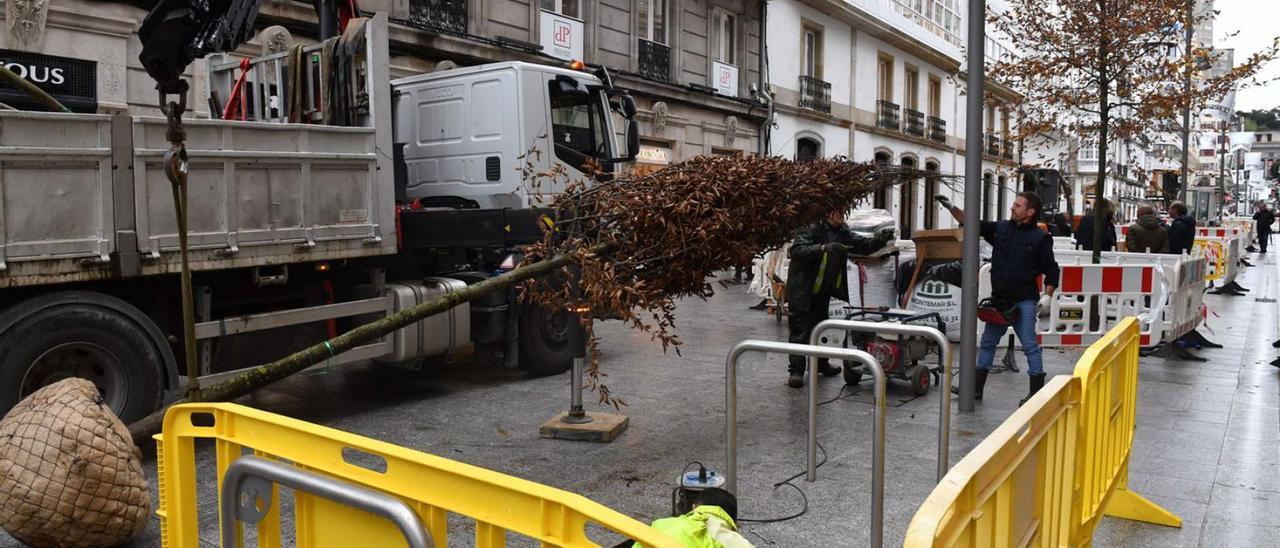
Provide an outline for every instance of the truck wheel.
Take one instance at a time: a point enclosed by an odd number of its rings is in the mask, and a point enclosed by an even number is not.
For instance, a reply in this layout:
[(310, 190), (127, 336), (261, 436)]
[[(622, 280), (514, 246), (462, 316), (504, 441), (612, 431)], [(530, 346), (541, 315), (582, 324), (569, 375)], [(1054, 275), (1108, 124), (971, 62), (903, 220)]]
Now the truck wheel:
[[(39, 309), (14, 322), (0, 337), (0, 408), (6, 411), (39, 388), (67, 378), (82, 377), (94, 383), (113, 412), (126, 424), (139, 419), (159, 408), (161, 394), (162, 354), (144, 328), (126, 315), (107, 307), (87, 303), (63, 302)], [(16, 305), (25, 309), (28, 303)]]
[(522, 308), (519, 320), (519, 367), (534, 375), (541, 376), (551, 375), (563, 372), (571, 368), (572, 364), (573, 349), (569, 346), (567, 324), (569, 317), (565, 311), (551, 312), (540, 306), (527, 306)]

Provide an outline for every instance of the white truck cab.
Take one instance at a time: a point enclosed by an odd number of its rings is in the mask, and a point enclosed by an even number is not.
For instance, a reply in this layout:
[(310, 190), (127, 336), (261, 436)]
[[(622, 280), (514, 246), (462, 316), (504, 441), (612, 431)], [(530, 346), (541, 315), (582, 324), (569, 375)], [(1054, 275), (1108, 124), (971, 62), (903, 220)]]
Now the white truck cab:
[[(619, 162), (632, 161), (638, 149), (634, 100), (613, 88), (610, 82), (587, 72), (523, 62), (505, 62), (429, 73), (392, 81), (397, 159), (403, 159), (403, 197), (433, 205), (450, 205), (483, 209), (535, 207), (545, 205), (567, 179), (589, 178), (588, 159), (594, 159), (603, 173), (611, 173)], [(563, 166), (566, 177), (549, 179), (534, 187), (521, 172), (527, 160), (535, 173), (546, 173), (555, 162)], [(613, 113), (626, 122), (625, 146), (617, 146)]]

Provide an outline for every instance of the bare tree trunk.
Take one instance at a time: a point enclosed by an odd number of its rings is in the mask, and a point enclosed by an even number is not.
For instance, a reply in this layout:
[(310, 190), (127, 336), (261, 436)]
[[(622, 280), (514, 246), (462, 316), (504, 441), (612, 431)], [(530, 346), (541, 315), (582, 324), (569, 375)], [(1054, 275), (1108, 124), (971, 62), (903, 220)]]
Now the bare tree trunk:
[[(200, 394), (201, 402), (229, 401), (287, 377), (355, 347), (373, 341), (401, 328), (498, 290), (507, 288), (517, 283), (547, 274), (571, 263), (570, 255), (558, 255), (549, 259), (519, 267), (507, 273), (486, 280), (356, 328), (330, 340), (315, 345), (270, 363), (249, 369), (237, 376), (214, 385), (202, 388)], [(150, 436), (161, 429), (165, 412), (173, 405), (188, 403), (184, 397), (130, 425), (129, 429), (135, 443), (142, 446)], [(592, 251), (599, 252), (606, 250), (605, 246), (598, 246)]]
[[(1093, 212), (1094, 219), (1093, 226), (1091, 263), (1100, 264), (1104, 216), (1103, 208), (1100, 206), (1105, 198), (1107, 164), (1109, 111), (1108, 104), (1109, 99), (1108, 40), (1105, 31), (1099, 34), (1098, 107), (1099, 116), (1097, 173), (1095, 188), (1095, 198)], [(1105, 17), (1109, 15), (1106, 0), (1099, 0), (1100, 13)]]

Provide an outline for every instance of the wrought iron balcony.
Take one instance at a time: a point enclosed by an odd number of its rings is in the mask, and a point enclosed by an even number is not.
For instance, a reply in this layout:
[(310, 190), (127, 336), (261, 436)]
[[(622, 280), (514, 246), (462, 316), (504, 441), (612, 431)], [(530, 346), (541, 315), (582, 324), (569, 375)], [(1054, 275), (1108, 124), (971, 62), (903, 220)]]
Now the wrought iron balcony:
[(877, 126), (897, 131), (901, 131), (900, 116), (900, 108), (897, 104), (887, 101), (880, 100), (876, 102), (878, 114), (877, 119)]
[(638, 72), (643, 78), (666, 82), (670, 80), (670, 46), (644, 39), (639, 39), (639, 61)]
[(925, 133), (924, 120), (924, 114), (918, 110), (910, 109), (905, 109), (905, 126), (904, 130), (907, 134), (919, 137), (923, 137)]
[(990, 133), (985, 134), (986, 148), (985, 150), (986, 154), (993, 156), (998, 156), (1000, 153), (1000, 139), (997, 135)]
[(1012, 141), (1006, 138), (1007, 139), (1002, 139), (1002, 157), (1006, 159), (1014, 159), (1014, 146)]
[(467, 34), (468, 6), (468, 0), (410, 0), (410, 15), (409, 22), (412, 26), (427, 30), (458, 34)]
[(831, 84), (827, 82), (811, 76), (801, 75), (799, 79), (800, 92), (799, 107), (829, 114), (831, 110)]
[(928, 130), (928, 138), (933, 141), (945, 143), (946, 139), (946, 121), (940, 118), (934, 117), (929, 117), (928, 120), (929, 125)]

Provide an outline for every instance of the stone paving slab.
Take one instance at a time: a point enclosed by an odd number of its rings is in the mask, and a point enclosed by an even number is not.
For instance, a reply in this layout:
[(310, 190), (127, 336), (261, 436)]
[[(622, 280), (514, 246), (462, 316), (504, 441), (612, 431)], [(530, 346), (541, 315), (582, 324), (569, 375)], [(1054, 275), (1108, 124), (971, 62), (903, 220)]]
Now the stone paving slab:
[[(599, 325), (606, 385), (629, 404), (620, 410), (631, 418), (631, 428), (611, 444), (540, 439), (538, 425), (568, 405), (568, 375), (531, 379), (516, 371), (466, 362), (439, 364), (417, 374), (360, 366), (306, 372), (241, 400), (248, 405), (349, 431), (577, 492), (645, 522), (666, 515), (676, 476), (692, 460), (724, 471), (724, 358), (732, 343), (745, 338), (785, 340), (787, 327), (762, 312), (746, 309), (757, 301), (736, 285), (707, 300), (691, 299), (679, 304), (681, 355), (666, 353), (647, 336), (610, 321)], [(1275, 304), (1256, 303), (1254, 297), (1276, 297), (1280, 280), (1274, 258), (1251, 257), (1258, 266), (1243, 273), (1241, 284), (1254, 290), (1246, 297), (1206, 296), (1206, 301), (1220, 317), (1211, 317), (1207, 336), (1228, 348), (1198, 351), (1210, 362), (1195, 363), (1155, 358), (1142, 359), (1131, 487), (1184, 518), (1182, 528), (1176, 529), (1106, 518), (1096, 534), (1095, 546), (1280, 546), (1280, 372), (1266, 364), (1277, 354), (1269, 345), (1280, 322)], [(869, 528), (872, 396), (866, 385), (846, 388), (839, 377), (820, 380), (821, 407), (820, 436), (827, 460), (814, 484), (798, 479), (777, 488), (775, 484), (804, 470), (806, 392), (785, 387), (785, 358), (746, 356), (739, 374), (740, 515), (749, 518), (782, 518), (805, 511), (800, 517), (775, 523), (743, 523), (746, 537), (759, 546), (865, 546)], [(914, 397), (905, 381), (891, 381), (886, 458), (885, 546), (901, 545), (908, 523), (934, 484), (939, 396)], [(953, 414), (951, 463), (956, 462), (1009, 415), (1026, 392), (1026, 373), (992, 374), (984, 401), (973, 414)], [(1045, 352), (1046, 369), (1052, 374), (1070, 374), (1080, 351)], [(202, 536), (208, 545), (217, 544), (212, 495), (201, 498)], [(471, 546), (471, 523), (455, 516), (450, 518), (452, 545)], [(206, 457), (198, 461), (201, 488), (212, 494), (213, 462)], [(156, 520), (135, 546), (158, 546)], [(595, 540), (610, 546), (619, 539), (600, 534)], [(154, 459), (145, 464), (154, 483)], [(0, 546), (15, 545), (3, 536)], [(529, 545), (512, 538), (511, 546)]]

